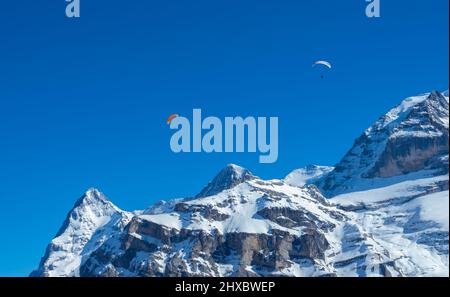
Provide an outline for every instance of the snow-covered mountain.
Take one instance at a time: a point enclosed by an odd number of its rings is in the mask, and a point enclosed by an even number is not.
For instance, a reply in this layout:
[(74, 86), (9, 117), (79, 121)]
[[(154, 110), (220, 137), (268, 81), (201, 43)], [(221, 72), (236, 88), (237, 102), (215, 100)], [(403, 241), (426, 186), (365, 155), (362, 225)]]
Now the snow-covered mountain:
[[(91, 189), (76, 203), (57, 235), (50, 244), (34, 276), (292, 276), (449, 276), (448, 116), (448, 96), (435, 92), (428, 94), (406, 99), (369, 128), (365, 132), (336, 167), (311, 166), (293, 171), (283, 180), (263, 180), (244, 168), (230, 164), (222, 170), (193, 198), (162, 201), (145, 210), (131, 213), (120, 210), (96, 190)], [(324, 197), (319, 188), (325, 192), (330, 199)]]
[(333, 171), (317, 183), (322, 192), (328, 197), (349, 192), (366, 190), (372, 188), (377, 187), (379, 183), (391, 184), (409, 178), (408, 174), (423, 170), (427, 170), (430, 175), (448, 174), (449, 128), (449, 97), (441, 93), (434, 91), (433, 92), (405, 99), (401, 104), (391, 110), (365, 131), (355, 142), (353, 146), (336, 166)]
[[(270, 275), (317, 275), (334, 274), (333, 270), (327, 263), (328, 257), (339, 249), (339, 243), (336, 238), (347, 219), (344, 212), (329, 203), (314, 186), (302, 188), (290, 186), (279, 180), (267, 181), (253, 177), (215, 195), (179, 202), (164, 213), (139, 215), (134, 217), (131, 222), (123, 232), (117, 234), (91, 255), (87, 261), (81, 265), (80, 274), (87, 276), (97, 275), (108, 276), (226, 276), (234, 275), (245, 276)], [(231, 164), (225, 170), (231, 175), (236, 174), (243, 169)], [(218, 176), (222, 176), (223, 170)]]
[(118, 208), (96, 189), (89, 189), (81, 198), (77, 200), (73, 208), (68, 214), (62, 226), (54, 238), (48, 246), (44, 256), (41, 261), (39, 268), (31, 273), (32, 276), (75, 276), (79, 275), (79, 268), (84, 258), (89, 257), (91, 253), (97, 249), (116, 232), (122, 230), (131, 219), (131, 214)]

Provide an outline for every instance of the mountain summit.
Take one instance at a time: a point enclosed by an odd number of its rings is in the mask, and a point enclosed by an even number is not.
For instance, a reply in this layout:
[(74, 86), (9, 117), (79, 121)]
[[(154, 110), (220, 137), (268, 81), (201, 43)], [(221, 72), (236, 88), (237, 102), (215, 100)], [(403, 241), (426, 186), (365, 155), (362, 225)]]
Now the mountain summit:
[(205, 197), (217, 194), (224, 190), (229, 189), (241, 183), (254, 178), (253, 174), (248, 170), (237, 165), (233, 164), (229, 164), (217, 174), (217, 175), (195, 198)]

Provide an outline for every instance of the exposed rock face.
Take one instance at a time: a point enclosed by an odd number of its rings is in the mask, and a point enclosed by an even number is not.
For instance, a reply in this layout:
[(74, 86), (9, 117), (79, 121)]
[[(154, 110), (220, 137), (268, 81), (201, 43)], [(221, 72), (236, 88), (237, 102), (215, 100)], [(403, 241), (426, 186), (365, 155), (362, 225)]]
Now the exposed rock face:
[(136, 220), (131, 223), (135, 226), (137, 233), (125, 233), (121, 241), (119, 253), (106, 244), (94, 253), (81, 267), (80, 276), (125, 276), (129, 275), (148, 276), (219, 276), (223, 275), (244, 276), (277, 275), (279, 271), (291, 267), (293, 262), (291, 259), (301, 259), (314, 263), (316, 259), (325, 259), (325, 252), (330, 246), (325, 236), (313, 229), (307, 229), (302, 236), (293, 235), (286, 231), (275, 230), (270, 234), (233, 233), (221, 234), (217, 232), (207, 233), (203, 231), (184, 230), (180, 232), (173, 230), (161, 230), (160, 226), (146, 222)]
[(443, 95), (433, 91), (426, 100), (412, 107), (409, 113), (403, 121), (394, 129), (387, 142), (385, 149), (376, 164), (368, 173), (364, 175), (365, 178), (380, 177), (388, 177), (405, 174), (427, 168), (440, 167), (444, 170), (444, 166), (437, 164), (433, 160), (438, 156), (448, 156), (449, 146), (449, 136), (448, 117), (449, 103)]
[(186, 213), (198, 213), (204, 217), (205, 218), (212, 221), (223, 221), (229, 218), (230, 216), (226, 214), (220, 212), (220, 211), (213, 207), (208, 205), (195, 205), (179, 202), (181, 203), (177, 203), (174, 207), (174, 210), (179, 212)]
[(304, 227), (312, 229), (321, 228), (319, 229), (331, 230), (336, 226), (328, 222), (322, 221), (317, 217), (310, 213), (306, 210), (295, 210), (288, 208), (276, 208), (265, 208), (257, 212), (257, 214), (264, 218), (275, 222), (281, 226), (289, 228), (298, 227)]
[(371, 170), (364, 176), (365, 178), (382, 177), (392, 177), (417, 171), (427, 167), (433, 170), (435, 167), (445, 169), (445, 167), (432, 161), (436, 155), (442, 155), (448, 153), (448, 134), (442, 135), (442, 136), (428, 139), (424, 138), (417, 139), (413, 144), (406, 138), (392, 140), (387, 143), (386, 148), (379, 160)]

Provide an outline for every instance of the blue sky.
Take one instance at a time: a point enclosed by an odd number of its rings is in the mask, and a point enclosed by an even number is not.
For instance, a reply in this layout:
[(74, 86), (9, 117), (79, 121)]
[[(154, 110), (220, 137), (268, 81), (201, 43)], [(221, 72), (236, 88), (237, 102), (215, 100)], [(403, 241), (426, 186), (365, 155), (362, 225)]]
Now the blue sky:
[[(382, 0), (382, 17), (378, 19), (365, 18), (365, 0), (345, 1), (201, 0), (141, 1), (81, 0), (81, 19), (67, 19), (64, 13), (65, 1), (31, 1), (17, 0), (2, 2), (0, 14), (0, 224), (2, 232), (0, 250), (0, 275), (26, 275), (37, 266), (47, 244), (55, 234), (75, 201), (88, 187), (97, 187), (121, 208), (129, 210), (145, 208), (157, 200), (194, 195), (227, 163), (238, 163), (265, 178), (281, 178), (293, 169), (309, 164), (334, 165), (365, 128), (405, 97), (436, 89), (448, 89), (448, 21), (448, 0)], [(276, 164), (259, 164), (257, 154), (173, 154), (168, 146), (171, 132), (164, 122), (171, 113), (190, 115), (193, 108), (202, 108), (204, 115), (225, 116), (279, 116), (279, 158)], [(317, 59), (328, 59), (335, 67), (323, 78), (310, 65)]]

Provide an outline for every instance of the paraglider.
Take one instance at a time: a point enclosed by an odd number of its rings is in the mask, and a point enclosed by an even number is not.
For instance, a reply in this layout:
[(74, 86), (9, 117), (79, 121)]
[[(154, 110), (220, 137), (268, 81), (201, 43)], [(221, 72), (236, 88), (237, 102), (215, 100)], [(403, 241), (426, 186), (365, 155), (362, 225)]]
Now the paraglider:
[(171, 115), (170, 115), (166, 122), (167, 124), (171, 124), (169, 123), (175, 118), (179, 116), (178, 114), (173, 114)]
[[(331, 69), (332, 67), (331, 63), (327, 61), (323, 60), (317, 60), (319, 61), (314, 62), (312, 66), (313, 67), (315, 67), (319, 65), (325, 66), (326, 68)], [(324, 76), (322, 73), (321, 76), (322, 80), (324, 77)]]

